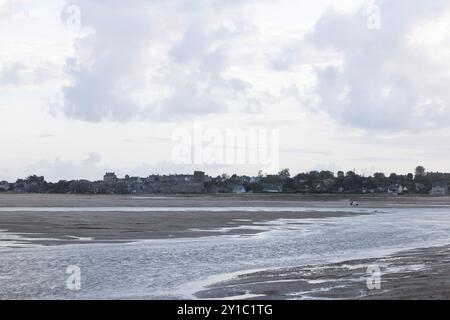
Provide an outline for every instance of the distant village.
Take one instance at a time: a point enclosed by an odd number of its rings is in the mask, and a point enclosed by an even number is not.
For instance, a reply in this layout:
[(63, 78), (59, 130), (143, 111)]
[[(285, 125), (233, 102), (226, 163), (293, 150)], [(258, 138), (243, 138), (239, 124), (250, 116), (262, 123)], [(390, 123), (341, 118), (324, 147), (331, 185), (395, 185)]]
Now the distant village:
[(293, 193), (316, 194), (336, 193), (347, 194), (391, 194), (395, 195), (412, 194), (428, 194), (436, 196), (444, 196), (449, 194), (450, 173), (444, 173), (426, 172), (425, 168), (418, 166), (414, 172), (406, 175), (376, 173), (370, 177), (357, 174), (353, 171), (334, 173), (330, 171), (312, 171), (291, 176), (289, 169), (285, 169), (274, 175), (260, 173), (256, 176), (223, 175), (215, 177), (208, 176), (203, 172), (197, 171), (190, 175), (151, 175), (147, 177), (137, 177), (127, 176), (120, 178), (113, 172), (106, 173), (101, 181), (78, 180), (62, 180), (55, 183), (45, 181), (45, 177), (33, 175), (12, 183), (5, 181), (0, 181), (0, 192), (17, 193), (111, 194), (172, 194), (233, 193), (237, 194), (248, 193)]

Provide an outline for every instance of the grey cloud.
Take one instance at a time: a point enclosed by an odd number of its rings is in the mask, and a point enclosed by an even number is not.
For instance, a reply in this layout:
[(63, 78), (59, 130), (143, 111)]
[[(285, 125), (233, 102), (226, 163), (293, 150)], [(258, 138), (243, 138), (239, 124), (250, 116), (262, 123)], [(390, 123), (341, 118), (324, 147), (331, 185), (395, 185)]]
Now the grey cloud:
[[(229, 108), (230, 103), (247, 99), (248, 84), (237, 78), (229, 78), (224, 75), (229, 64), (230, 44), (233, 40), (246, 32), (241, 19), (236, 14), (237, 7), (232, 3), (225, 4), (219, 1), (197, 1), (189, 7), (184, 1), (148, 1), (140, 0), (132, 2), (115, 1), (106, 3), (98, 1), (76, 0), (69, 3), (80, 7), (82, 27), (94, 31), (76, 42), (76, 56), (66, 62), (66, 71), (72, 80), (71, 84), (63, 89), (63, 102), (62, 111), (68, 117), (91, 121), (125, 121), (133, 119), (182, 117), (191, 115), (226, 112)], [(149, 100), (146, 95), (157, 97)], [(148, 68), (156, 71), (149, 73)]]
[(146, 42), (152, 38), (151, 28), (153, 16), (146, 16), (146, 11), (142, 1), (136, 1), (136, 6), (131, 6), (127, 3), (115, 4), (81, 0), (70, 3), (80, 7), (81, 11), (82, 27), (93, 28), (93, 33), (76, 41), (77, 56), (68, 60), (66, 66), (67, 73), (71, 76), (73, 84), (64, 88), (64, 112), (67, 116), (92, 121), (97, 121), (116, 118), (124, 120), (131, 118), (139, 109), (139, 105), (130, 95), (132, 88), (145, 81), (144, 75), (140, 72), (139, 65), (144, 62), (144, 50)]
[(370, 30), (366, 24), (367, 17), (362, 8), (357, 14), (346, 14), (328, 10), (320, 19), (308, 37), (308, 41), (321, 50), (333, 50), (341, 55), (342, 64), (316, 67), (317, 82), (316, 93), (321, 99), (316, 108), (327, 113), (345, 123), (358, 127), (373, 129), (387, 129), (392, 130), (440, 125), (450, 126), (450, 114), (449, 110), (450, 92), (443, 87), (450, 82), (448, 74), (449, 65), (439, 66), (431, 64), (425, 56), (407, 44), (407, 37), (414, 28), (424, 21), (435, 18), (450, 8), (448, 1), (440, 0), (425, 1), (417, 0), (401, 0), (393, 1), (381, 0), (376, 2), (381, 12), (381, 30)]
[(236, 98), (231, 95), (244, 94), (249, 85), (238, 78), (225, 78), (224, 73), (228, 65), (228, 42), (246, 31), (244, 29), (232, 30), (222, 26), (208, 28), (208, 21), (201, 17), (193, 20), (184, 33), (180, 41), (171, 49), (170, 54), (174, 63), (169, 66), (168, 73), (176, 76), (187, 71), (188, 77), (181, 80), (170, 75), (170, 82), (174, 90), (173, 94), (165, 103), (165, 114), (180, 114), (189, 113), (196, 114), (219, 113), (228, 111), (227, 102)]

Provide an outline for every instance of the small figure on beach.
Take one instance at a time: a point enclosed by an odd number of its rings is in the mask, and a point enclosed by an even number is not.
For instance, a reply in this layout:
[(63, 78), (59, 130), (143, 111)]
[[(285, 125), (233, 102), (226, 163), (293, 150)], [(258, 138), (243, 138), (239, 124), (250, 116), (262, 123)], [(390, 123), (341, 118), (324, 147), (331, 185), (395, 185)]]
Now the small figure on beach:
[(350, 200), (350, 205), (353, 207), (358, 207), (359, 205), (359, 203), (355, 200)]

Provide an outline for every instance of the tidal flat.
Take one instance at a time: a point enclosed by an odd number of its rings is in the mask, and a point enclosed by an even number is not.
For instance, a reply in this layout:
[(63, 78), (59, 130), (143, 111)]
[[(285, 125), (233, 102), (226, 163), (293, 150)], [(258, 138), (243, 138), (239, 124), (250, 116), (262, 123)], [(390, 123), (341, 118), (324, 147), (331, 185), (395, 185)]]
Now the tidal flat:
[[(416, 197), (325, 195), (310, 196), (306, 195), (159, 195), (137, 196), (98, 195), (92, 196), (71, 195), (1, 194), (0, 202), (0, 299), (318, 299), (448, 299), (448, 273), (450, 269), (450, 197)], [(79, 266), (82, 275), (80, 290), (67, 290), (67, 266)], [(381, 289), (370, 290), (367, 286), (368, 268), (375, 265), (380, 269)], [(350, 207), (350, 199), (358, 201), (359, 207)]]

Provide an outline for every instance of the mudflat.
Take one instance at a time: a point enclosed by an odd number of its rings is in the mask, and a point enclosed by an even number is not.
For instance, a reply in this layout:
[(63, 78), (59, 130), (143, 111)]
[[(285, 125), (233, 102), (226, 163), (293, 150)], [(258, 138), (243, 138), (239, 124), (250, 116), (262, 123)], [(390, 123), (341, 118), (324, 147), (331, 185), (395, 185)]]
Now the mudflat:
[[(241, 275), (231, 280), (215, 284), (206, 289), (196, 293), (196, 297), (213, 299), (237, 296), (245, 294), (254, 296), (258, 299), (323, 299), (406, 300), (417, 299), (434, 300), (438, 299), (446, 300), (450, 299), (450, 246), (423, 248), (399, 252), (386, 257), (345, 261), (339, 263), (270, 270)], [(376, 285), (373, 270), (377, 270), (380, 282), (378, 287)]]
[(409, 196), (377, 195), (327, 194), (308, 195), (298, 194), (243, 194), (239, 195), (231, 194), (183, 195), (89, 195), (67, 194), (16, 194), (0, 193), (0, 207), (127, 207), (161, 207), (165, 206), (176, 207), (200, 207), (217, 206), (221, 207), (246, 206), (273, 206), (288, 207), (292, 206), (309, 207), (348, 207), (350, 199), (359, 201), (361, 207), (395, 207), (412, 206), (416, 207), (439, 206), (450, 206), (450, 196), (441, 197), (421, 196), (413, 195)]
[[(331, 197), (325, 202), (313, 198), (286, 195), (202, 196), (130, 196), (102, 195), (88, 196), (72, 195), (2, 194), (0, 198), (0, 229), (5, 232), (29, 236), (19, 241), (24, 244), (28, 242), (46, 245), (59, 245), (72, 243), (123, 242), (146, 239), (187, 238), (217, 235), (242, 235), (262, 232), (263, 228), (257, 229), (262, 225), (278, 219), (292, 219), (325, 218), (358, 215), (365, 212), (349, 212), (348, 199)], [(341, 207), (340, 211), (308, 211), (298, 212), (286, 210), (282, 212), (260, 211), (245, 211), (246, 208), (259, 207), (263, 208), (320, 207)], [(189, 211), (184, 208), (204, 208), (203, 211)], [(117, 208), (132, 208), (136, 211), (118, 211)], [(231, 208), (218, 212), (207, 208)], [(70, 212), (59, 210), (55, 208), (70, 208)], [(158, 210), (158, 208), (174, 208), (170, 211)], [(153, 212), (146, 212), (143, 208), (153, 208)], [(40, 212), (31, 210), (40, 207)], [(94, 211), (86, 211), (87, 207)], [(94, 210), (102, 207), (101, 211)]]
[[(344, 195), (301, 195), (279, 194), (209, 195), (154, 195), (142, 196), (120, 195), (14, 194), (0, 194), (0, 230), (21, 235), (32, 234), (32, 240), (23, 240), (24, 243), (30, 242), (47, 245), (55, 245), (73, 243), (108, 242), (124, 242), (142, 239), (187, 238), (216, 235), (251, 234), (261, 232), (257, 226), (279, 219), (299, 219), (341, 217), (368, 213), (361, 211), (350, 210), (349, 199), (356, 199), (362, 208), (407, 207), (450, 206), (450, 197), (412, 197)], [(294, 211), (271, 212), (270, 208), (310, 208), (298, 213)], [(35, 212), (28, 208), (70, 208), (70, 212), (43, 210)], [(250, 212), (244, 209), (253, 207), (269, 208), (269, 210)], [(203, 212), (181, 210), (181, 208), (206, 208)], [(133, 212), (126, 211), (120, 212), (116, 208), (135, 208)], [(153, 208), (152, 212), (139, 211), (139, 208)], [(230, 208), (216, 212), (207, 208)], [(173, 208), (172, 211), (160, 211), (156, 208)], [(85, 208), (94, 208), (93, 212), (87, 212)], [(95, 208), (102, 208), (102, 211), (95, 211)], [(328, 213), (325, 208), (333, 208)], [(322, 208), (316, 212), (314, 208)]]
[[(450, 208), (450, 197), (322, 195), (286, 195), (282, 194), (268, 195), (201, 195), (183, 196), (175, 195), (165, 196), (95, 195), (91, 196), (71, 195), (0, 194), (0, 234), (7, 235), (15, 234), (22, 236), (13, 241), (24, 245), (37, 244), (50, 246), (68, 244), (91, 243), (126, 242), (144, 239), (189, 238), (222, 235), (249, 235), (265, 231), (270, 224), (284, 218), (293, 224), (308, 223), (307, 218), (323, 219), (371, 214), (386, 208)], [(450, 299), (450, 245), (402, 251), (386, 256), (317, 265), (307, 265), (242, 274), (230, 280), (210, 285), (195, 294), (196, 298), (229, 298), (243, 296), (251, 296), (260, 299)], [(368, 288), (367, 281), (371, 275), (367, 270), (372, 265), (380, 269), (381, 289)], [(359, 208), (350, 207), (350, 199), (358, 200)], [(259, 210), (246, 210), (252, 208), (263, 208)], [(291, 208), (304, 208), (295, 211)]]

